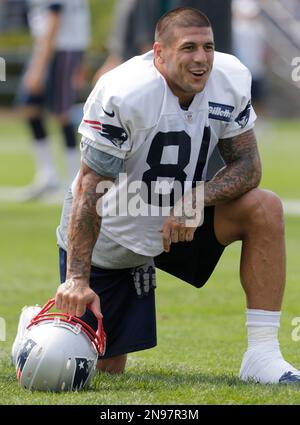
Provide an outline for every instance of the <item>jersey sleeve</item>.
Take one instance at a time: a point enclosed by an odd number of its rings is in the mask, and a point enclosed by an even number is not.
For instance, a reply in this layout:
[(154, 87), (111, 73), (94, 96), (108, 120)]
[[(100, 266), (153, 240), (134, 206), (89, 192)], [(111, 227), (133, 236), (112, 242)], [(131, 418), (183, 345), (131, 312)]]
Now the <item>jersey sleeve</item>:
[(245, 69), (237, 80), (234, 87), (235, 97), (236, 100), (232, 118), (229, 122), (224, 125), (222, 133), (220, 137), (221, 139), (231, 138), (243, 133), (253, 128), (257, 117), (251, 103), (251, 75), (249, 70)]
[(79, 127), (79, 133), (83, 136), (89, 139), (89, 145), (96, 149), (121, 159), (124, 159), (131, 146), (131, 138), (130, 129), (126, 120), (126, 118), (121, 118), (124, 114), (124, 106), (122, 109), (113, 99), (99, 96), (96, 98), (92, 97), (88, 99), (84, 107), (84, 115), (81, 123)]
[(117, 178), (120, 173), (124, 172), (124, 160), (117, 157), (109, 154), (98, 149), (93, 148), (90, 144), (90, 140), (84, 137), (83, 136), (80, 144), (81, 156), (81, 160), (90, 168), (95, 172), (100, 175), (106, 177)]

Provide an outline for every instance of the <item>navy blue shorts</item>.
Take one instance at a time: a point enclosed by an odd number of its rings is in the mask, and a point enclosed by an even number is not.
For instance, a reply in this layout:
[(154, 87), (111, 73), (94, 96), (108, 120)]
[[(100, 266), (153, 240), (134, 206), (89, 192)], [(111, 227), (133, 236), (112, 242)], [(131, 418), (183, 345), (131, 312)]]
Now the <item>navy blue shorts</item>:
[[(141, 298), (137, 294), (133, 280), (132, 269), (112, 270), (106, 270), (91, 266), (90, 287), (99, 295), (101, 304), (101, 309), (103, 316), (103, 325), (107, 336), (106, 353), (102, 358), (107, 358), (131, 352), (147, 349), (155, 346), (157, 342), (156, 332), (155, 297), (154, 288), (150, 289), (149, 294)], [(60, 276), (61, 282), (65, 282), (66, 272), (67, 254), (61, 247), (59, 250), (60, 264)], [(93, 314), (88, 309), (85, 314), (81, 319), (88, 323), (95, 331), (97, 328), (97, 320)]]
[(43, 92), (37, 95), (33, 95), (24, 87), (22, 82), (17, 94), (16, 101), (16, 105), (29, 105), (43, 107), (55, 114), (67, 112), (71, 109), (76, 99), (76, 89), (73, 82), (75, 73), (77, 70), (82, 60), (83, 52), (79, 51), (56, 51), (48, 67), (48, 68)]
[(204, 286), (213, 272), (225, 248), (226, 247), (219, 243), (215, 235), (214, 226), (214, 207), (206, 207), (204, 210), (204, 221), (203, 225), (197, 228), (194, 234), (194, 239), (190, 242), (179, 242), (172, 245), (169, 253), (164, 252), (155, 258), (155, 266), (160, 269), (165, 271), (178, 278), (198, 288)]

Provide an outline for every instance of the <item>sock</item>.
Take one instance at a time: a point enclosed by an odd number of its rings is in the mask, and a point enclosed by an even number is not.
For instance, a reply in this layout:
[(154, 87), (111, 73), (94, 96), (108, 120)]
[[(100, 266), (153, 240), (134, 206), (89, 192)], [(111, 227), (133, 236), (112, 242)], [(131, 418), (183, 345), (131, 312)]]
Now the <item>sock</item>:
[(248, 347), (243, 359), (240, 371), (240, 378), (245, 381), (250, 379), (262, 383), (279, 383), (280, 379), (288, 372), (299, 373), (292, 365), (285, 361), (281, 353), (278, 338), (278, 331), (280, 324), (280, 320), (281, 312), (277, 312), (252, 309), (247, 309), (247, 320), (246, 324), (248, 329)]
[(254, 347), (261, 343), (267, 343), (279, 346), (278, 337), (278, 330), (280, 326), (280, 320), (281, 312), (277, 312), (261, 310), (253, 309), (247, 309), (246, 315), (247, 317), (246, 325), (248, 329), (248, 348)]
[(28, 123), (32, 133), (35, 140), (39, 141), (40, 140), (46, 139), (47, 135), (46, 130), (43, 119), (40, 117), (36, 117), (28, 119)]
[(75, 148), (77, 144), (76, 135), (75, 129), (71, 123), (70, 123), (62, 126), (62, 130), (65, 141), (65, 146), (68, 148)]
[(35, 157), (37, 173), (37, 180), (44, 181), (52, 181), (55, 185), (58, 181), (58, 174), (56, 168), (54, 159), (50, 144), (48, 139), (40, 139), (39, 141), (35, 141), (34, 145)]
[(67, 169), (67, 185), (71, 184), (75, 177), (79, 169), (80, 165), (80, 156), (79, 152), (77, 148), (67, 148), (65, 153)]

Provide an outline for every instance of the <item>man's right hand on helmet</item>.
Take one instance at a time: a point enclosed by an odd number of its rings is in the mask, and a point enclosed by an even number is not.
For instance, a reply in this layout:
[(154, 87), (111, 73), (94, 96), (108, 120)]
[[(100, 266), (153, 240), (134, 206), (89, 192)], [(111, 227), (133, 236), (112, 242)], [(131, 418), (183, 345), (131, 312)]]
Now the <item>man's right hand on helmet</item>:
[(100, 305), (100, 300), (98, 296), (89, 286), (82, 283), (82, 281), (77, 281), (74, 279), (68, 279), (58, 287), (55, 297), (55, 302), (56, 308), (69, 315), (74, 316), (81, 317), (85, 312), (87, 307), (91, 310), (98, 320), (102, 318), (101, 310)]

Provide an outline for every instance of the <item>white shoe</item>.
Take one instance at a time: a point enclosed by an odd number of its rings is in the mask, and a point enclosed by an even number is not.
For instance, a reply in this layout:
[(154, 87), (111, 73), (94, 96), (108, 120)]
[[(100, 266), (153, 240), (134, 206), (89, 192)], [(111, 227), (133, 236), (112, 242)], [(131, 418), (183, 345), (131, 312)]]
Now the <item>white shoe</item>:
[(64, 201), (68, 189), (62, 186), (55, 190), (49, 191), (41, 195), (40, 199), (44, 204), (53, 205), (61, 205)]
[(19, 320), (16, 338), (15, 339), (12, 347), (11, 354), (11, 360), (13, 365), (16, 366), (18, 354), (22, 344), (23, 339), (26, 334), (26, 328), (29, 323), (33, 317), (37, 315), (41, 310), (41, 306), (24, 306), (21, 313)]
[(26, 202), (40, 198), (43, 195), (47, 193), (51, 193), (56, 190), (60, 188), (60, 184), (58, 179), (48, 176), (41, 176), (37, 175), (35, 178), (33, 183), (27, 186), (23, 187), (19, 194), (19, 202)]
[(242, 381), (250, 381), (265, 384), (281, 384), (300, 383), (300, 371), (284, 360), (284, 359), (279, 348), (275, 349), (272, 347), (261, 347), (253, 349), (248, 349), (244, 355), (239, 376)]

